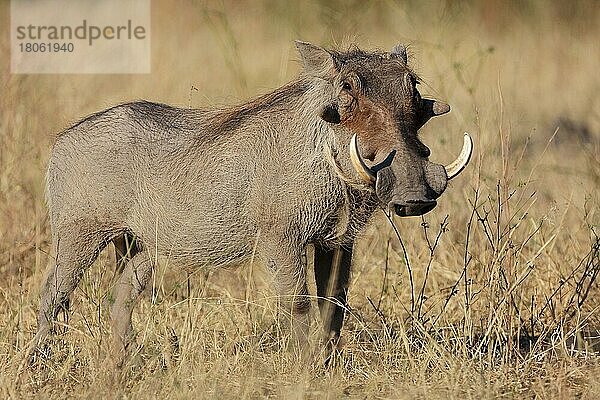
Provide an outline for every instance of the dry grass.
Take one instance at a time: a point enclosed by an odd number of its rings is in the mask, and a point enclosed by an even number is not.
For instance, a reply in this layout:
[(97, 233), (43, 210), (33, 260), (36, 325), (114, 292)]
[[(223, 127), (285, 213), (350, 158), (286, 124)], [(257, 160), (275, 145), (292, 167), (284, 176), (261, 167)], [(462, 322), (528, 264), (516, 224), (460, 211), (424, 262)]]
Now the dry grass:
[[(1, 39), (0, 158), (0, 397), (158, 398), (599, 398), (600, 362), (589, 334), (600, 330), (599, 250), (600, 218), (600, 83), (597, 72), (600, 7), (594, 2), (476, 2), (443, 4), (408, 2), (402, 4), (330, 1), (250, 4), (197, 2), (172, 4), (155, 0), (152, 14), (153, 74), (138, 76), (9, 75), (7, 27)], [(477, 152), (470, 167), (451, 185), (437, 208), (423, 218), (395, 219), (396, 232), (382, 215), (359, 242), (344, 336), (346, 346), (331, 368), (297, 364), (279, 345), (273, 294), (260, 267), (189, 275), (166, 263), (159, 265), (152, 289), (138, 307), (135, 319), (144, 365), (124, 382), (117, 381), (107, 360), (109, 331), (107, 313), (114, 264), (105, 253), (89, 271), (75, 294), (69, 332), (61, 338), (46, 366), (20, 371), (26, 344), (33, 337), (40, 281), (49, 257), (49, 232), (43, 193), (43, 175), (54, 134), (84, 115), (121, 101), (143, 98), (187, 106), (238, 101), (288, 81), (299, 69), (291, 40), (298, 38), (326, 45), (356, 43), (364, 47), (389, 48), (398, 41), (412, 44), (413, 64), (425, 81), (424, 92), (450, 102), (454, 112), (429, 123), (421, 135), (438, 161), (447, 162), (459, 148), (462, 130), (474, 133)], [(8, 2), (0, 4), (0, 20), (8, 27)], [(312, 343), (316, 346), (319, 320), (314, 312)], [(588, 126), (588, 132), (563, 122), (560, 117)]]

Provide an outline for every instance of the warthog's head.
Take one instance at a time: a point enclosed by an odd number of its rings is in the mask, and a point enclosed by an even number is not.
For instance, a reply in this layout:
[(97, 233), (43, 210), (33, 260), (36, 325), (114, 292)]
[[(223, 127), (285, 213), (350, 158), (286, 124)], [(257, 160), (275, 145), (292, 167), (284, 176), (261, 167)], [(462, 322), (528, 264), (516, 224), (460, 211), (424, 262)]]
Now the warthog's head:
[(405, 46), (398, 45), (389, 53), (370, 53), (357, 50), (342, 53), (323, 49), (308, 43), (296, 42), (302, 58), (305, 74), (328, 81), (332, 85), (331, 101), (322, 108), (320, 117), (331, 124), (335, 134), (351, 136), (350, 146), (347, 153), (357, 174), (371, 186), (383, 204), (400, 216), (411, 216), (425, 214), (436, 206), (436, 200), (446, 188), (448, 180), (459, 174), (469, 161), (472, 149), (471, 138), (465, 133), (463, 150), (457, 160), (446, 167), (429, 161), (430, 150), (419, 139), (416, 132), (432, 117), (446, 113), (451, 109), (447, 104), (422, 98), (417, 90), (418, 78), (408, 67)]

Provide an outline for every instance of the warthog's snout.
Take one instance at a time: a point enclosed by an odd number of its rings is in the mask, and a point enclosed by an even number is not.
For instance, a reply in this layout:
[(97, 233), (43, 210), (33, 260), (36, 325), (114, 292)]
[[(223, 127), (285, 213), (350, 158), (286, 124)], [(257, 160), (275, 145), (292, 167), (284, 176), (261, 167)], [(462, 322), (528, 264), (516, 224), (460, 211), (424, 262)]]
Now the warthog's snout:
[(366, 183), (374, 185), (377, 196), (383, 205), (387, 205), (387, 209), (394, 212), (401, 217), (422, 215), (432, 210), (437, 204), (436, 199), (445, 191), (448, 181), (458, 175), (470, 161), (473, 148), (472, 141), (469, 135), (465, 132), (462, 150), (458, 157), (449, 165), (445, 166), (431, 162), (425, 157), (418, 161), (411, 164), (396, 159), (396, 150), (392, 151), (384, 160), (370, 168), (360, 154), (356, 136), (352, 137), (350, 145), (350, 155), (353, 166)]
[(408, 199), (401, 203), (396, 203), (392, 205), (394, 210), (397, 215), (402, 217), (411, 216), (415, 216), (422, 215), (432, 210), (437, 205), (437, 201), (433, 200), (421, 199)]

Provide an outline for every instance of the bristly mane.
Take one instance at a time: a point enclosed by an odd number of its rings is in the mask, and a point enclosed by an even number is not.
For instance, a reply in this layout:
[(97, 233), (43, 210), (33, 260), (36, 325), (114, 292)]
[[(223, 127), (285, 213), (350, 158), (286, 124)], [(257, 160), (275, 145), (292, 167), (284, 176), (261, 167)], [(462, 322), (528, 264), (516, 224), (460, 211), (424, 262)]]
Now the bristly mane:
[[(361, 61), (376, 58), (385, 59), (389, 59), (390, 53), (381, 50), (365, 51), (359, 48), (355, 45), (351, 45), (346, 51), (329, 50), (333, 55), (337, 65), (335, 65), (339, 68), (353, 61)], [(422, 79), (417, 75), (415, 71), (411, 69), (409, 65), (401, 64), (407, 69), (405, 70), (412, 75), (419, 83)], [(409, 58), (411, 58), (411, 54), (409, 54)]]
[(350, 61), (358, 60), (376, 57), (385, 57), (387, 53), (381, 51), (369, 52), (362, 50), (355, 45), (352, 45), (348, 50), (344, 51), (338, 51), (334, 50), (330, 51), (334, 56), (334, 60), (335, 59), (341, 63), (341, 65), (348, 63)]
[[(310, 89), (310, 82), (300, 77), (272, 91), (236, 105), (219, 107), (208, 107), (196, 109), (181, 108), (159, 103), (142, 100), (120, 104), (90, 115), (72, 125), (63, 132), (69, 131), (88, 121), (93, 121), (103, 117), (112, 111), (124, 107), (135, 114), (141, 115), (154, 121), (168, 130), (172, 128), (183, 130), (190, 130), (192, 126), (203, 125), (204, 131), (202, 135), (204, 140), (216, 139), (229, 132), (233, 131), (248, 118), (268, 109), (282, 109), (291, 101), (299, 97)], [(330, 51), (338, 68), (351, 62), (377, 58), (389, 58), (389, 53), (382, 51), (367, 52), (353, 45), (344, 51), (334, 50)], [(418, 76), (407, 68), (419, 81)]]
[(240, 104), (223, 108), (211, 109), (210, 124), (214, 126), (215, 131), (222, 132), (235, 129), (247, 118), (257, 114), (261, 111), (268, 109), (280, 108), (284, 106), (287, 102), (300, 96), (308, 90), (309, 86), (308, 82), (301, 80), (294, 80), (270, 92)]

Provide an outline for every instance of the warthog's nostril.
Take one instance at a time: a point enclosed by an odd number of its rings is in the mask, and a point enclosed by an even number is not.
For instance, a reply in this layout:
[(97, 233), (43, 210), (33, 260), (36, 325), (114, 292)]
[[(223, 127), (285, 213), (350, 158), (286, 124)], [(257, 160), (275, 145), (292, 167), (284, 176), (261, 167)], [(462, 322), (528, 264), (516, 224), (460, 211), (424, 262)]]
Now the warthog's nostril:
[(432, 210), (438, 203), (434, 200), (408, 200), (401, 203), (394, 203), (394, 209), (397, 215), (402, 217), (411, 216), (415, 216), (422, 215)]

